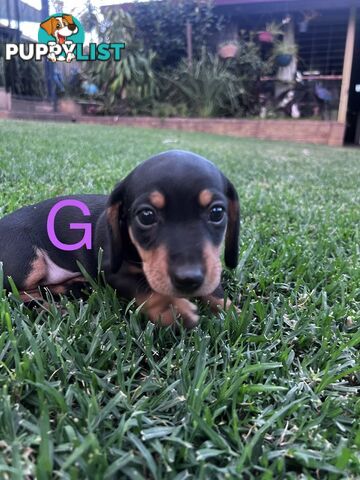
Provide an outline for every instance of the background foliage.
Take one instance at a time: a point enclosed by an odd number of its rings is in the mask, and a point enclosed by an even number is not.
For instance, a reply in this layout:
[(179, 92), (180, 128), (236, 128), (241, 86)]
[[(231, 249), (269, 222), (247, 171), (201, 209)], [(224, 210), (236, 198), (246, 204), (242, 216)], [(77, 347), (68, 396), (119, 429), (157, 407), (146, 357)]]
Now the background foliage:
[(110, 112), (115, 113), (124, 112), (127, 106), (126, 98), (129, 96), (134, 101), (143, 99), (147, 97), (154, 97), (156, 93), (155, 75), (152, 66), (154, 58), (154, 53), (150, 50), (144, 51), (143, 44), (136, 34), (135, 26), (132, 17), (122, 10), (118, 10), (108, 12), (108, 16), (103, 23), (99, 25), (98, 34), (101, 42), (109, 43), (115, 38), (119, 38), (126, 44), (126, 52), (123, 56), (121, 61), (117, 62), (113, 60), (105, 62), (88, 62), (86, 66), (86, 75), (100, 87), (102, 96), (104, 103), (104, 113)]
[(214, 48), (217, 34), (223, 27), (222, 19), (214, 14), (212, 1), (184, 0), (177, 1), (165, 0), (159, 5), (158, 1), (142, 2), (136, 2), (131, 12), (136, 26), (136, 36), (141, 39), (147, 50), (156, 51), (156, 60), (155, 67), (160, 70), (169, 67), (176, 67), (180, 60), (187, 56), (186, 25), (188, 21), (191, 25), (192, 31), (192, 45), (194, 58), (199, 58), (204, 47), (209, 48)]
[(36, 60), (24, 61), (17, 57), (13, 58), (9, 61), (5, 61), (5, 51), (4, 44), (0, 45), (0, 87), (5, 87), (8, 91), (12, 85), (14, 94), (39, 97), (43, 97), (45, 90), (43, 74), (43, 67), (41, 63), (34, 61)]
[[(238, 52), (235, 58), (224, 60), (217, 55), (216, 47), (219, 32), (226, 27), (221, 17), (215, 14), (212, 3), (193, 0), (179, 1), (163, 0), (160, 7), (156, 1), (134, 3), (128, 14), (121, 10), (107, 10), (106, 17), (99, 29), (100, 39), (104, 41), (121, 38), (127, 44), (121, 63), (111, 62), (88, 63), (87, 76), (101, 88), (105, 113), (146, 114), (160, 116), (240, 116), (258, 114), (258, 100), (259, 78), (270, 70), (270, 63), (262, 58), (260, 47), (251, 35), (237, 41)], [(192, 29), (192, 61), (190, 66), (187, 57), (186, 22), (190, 22)]]

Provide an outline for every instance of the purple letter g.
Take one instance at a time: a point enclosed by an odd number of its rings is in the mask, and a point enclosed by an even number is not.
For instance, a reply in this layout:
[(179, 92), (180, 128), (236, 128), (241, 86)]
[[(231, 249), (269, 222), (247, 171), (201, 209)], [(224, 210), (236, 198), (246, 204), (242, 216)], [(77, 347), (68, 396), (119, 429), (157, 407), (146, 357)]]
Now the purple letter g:
[(57, 203), (52, 207), (48, 216), (47, 223), (47, 230), (50, 241), (52, 242), (54, 246), (61, 250), (68, 251), (72, 251), (80, 249), (84, 244), (89, 251), (92, 247), (91, 242), (91, 223), (70, 223), (70, 229), (83, 229), (85, 233), (81, 241), (75, 244), (65, 244), (59, 241), (57, 237), (56, 237), (54, 225), (55, 223), (55, 217), (59, 210), (64, 207), (70, 206), (79, 208), (85, 216), (90, 216), (90, 211), (86, 205), (80, 201), (72, 199), (73, 200), (62, 200)]

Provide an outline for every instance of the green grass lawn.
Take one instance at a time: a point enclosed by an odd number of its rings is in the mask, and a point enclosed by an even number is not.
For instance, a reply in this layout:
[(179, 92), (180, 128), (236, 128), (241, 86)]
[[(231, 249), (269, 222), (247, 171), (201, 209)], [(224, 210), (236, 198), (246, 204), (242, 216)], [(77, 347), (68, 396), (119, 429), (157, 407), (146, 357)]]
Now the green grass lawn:
[(115, 183), (141, 161), (154, 153), (173, 148), (192, 150), (216, 162), (237, 186), (242, 206), (241, 260), (236, 273), (226, 272), (227, 291), (240, 301), (241, 313), (237, 318), (233, 311), (215, 317), (203, 309), (199, 327), (190, 332), (156, 328), (137, 313), (135, 306), (122, 303), (109, 287), (95, 287), (86, 301), (63, 298), (60, 304), (30, 311), (13, 294), (8, 297), (0, 290), (0, 478), (123, 479), (277, 479), (360, 478), (360, 329), (359, 207), (360, 151), (229, 138), (202, 134), (69, 124), (46, 124), (9, 121), (0, 123), (0, 217), (23, 205), (61, 194), (110, 192)]

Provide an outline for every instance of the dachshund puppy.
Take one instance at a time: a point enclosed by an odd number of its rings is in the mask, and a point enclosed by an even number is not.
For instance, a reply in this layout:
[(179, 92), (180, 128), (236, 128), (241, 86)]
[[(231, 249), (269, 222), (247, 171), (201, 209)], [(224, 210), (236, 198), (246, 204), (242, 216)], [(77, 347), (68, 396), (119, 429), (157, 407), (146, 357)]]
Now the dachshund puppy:
[[(135, 299), (138, 305), (142, 305), (151, 321), (163, 325), (171, 325), (178, 313), (189, 329), (198, 323), (197, 307), (188, 299), (197, 296), (216, 310), (218, 306), (225, 307), (220, 279), (222, 269), (220, 259), (221, 244), (225, 237), (225, 265), (231, 269), (237, 266), (240, 216), (238, 196), (232, 183), (209, 161), (191, 152), (172, 150), (152, 157), (140, 164), (123, 180), (117, 185), (109, 197), (102, 195), (83, 195), (54, 198), (16, 211), (0, 219), (0, 255), (5, 275), (5, 288), (11, 288), (7, 276), (11, 276), (24, 298), (29, 300), (40, 293), (38, 287), (46, 287), (54, 293), (65, 293), (73, 289), (77, 282), (84, 282), (76, 262), (80, 262), (91, 275), (96, 276), (99, 249), (103, 248), (102, 267), (106, 281), (124, 298)], [(84, 230), (91, 236), (84, 242)]]

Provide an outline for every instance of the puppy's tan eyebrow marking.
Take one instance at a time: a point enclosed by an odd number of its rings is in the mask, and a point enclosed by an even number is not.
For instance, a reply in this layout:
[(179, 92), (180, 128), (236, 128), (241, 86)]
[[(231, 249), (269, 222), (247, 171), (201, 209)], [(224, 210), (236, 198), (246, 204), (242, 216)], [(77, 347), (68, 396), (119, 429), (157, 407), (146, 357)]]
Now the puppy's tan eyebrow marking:
[(153, 206), (160, 209), (164, 207), (166, 202), (165, 197), (163, 194), (158, 191), (153, 191), (149, 196), (150, 202)]
[(205, 189), (201, 191), (198, 198), (199, 202), (202, 207), (206, 207), (211, 203), (213, 196), (213, 194), (207, 189)]

